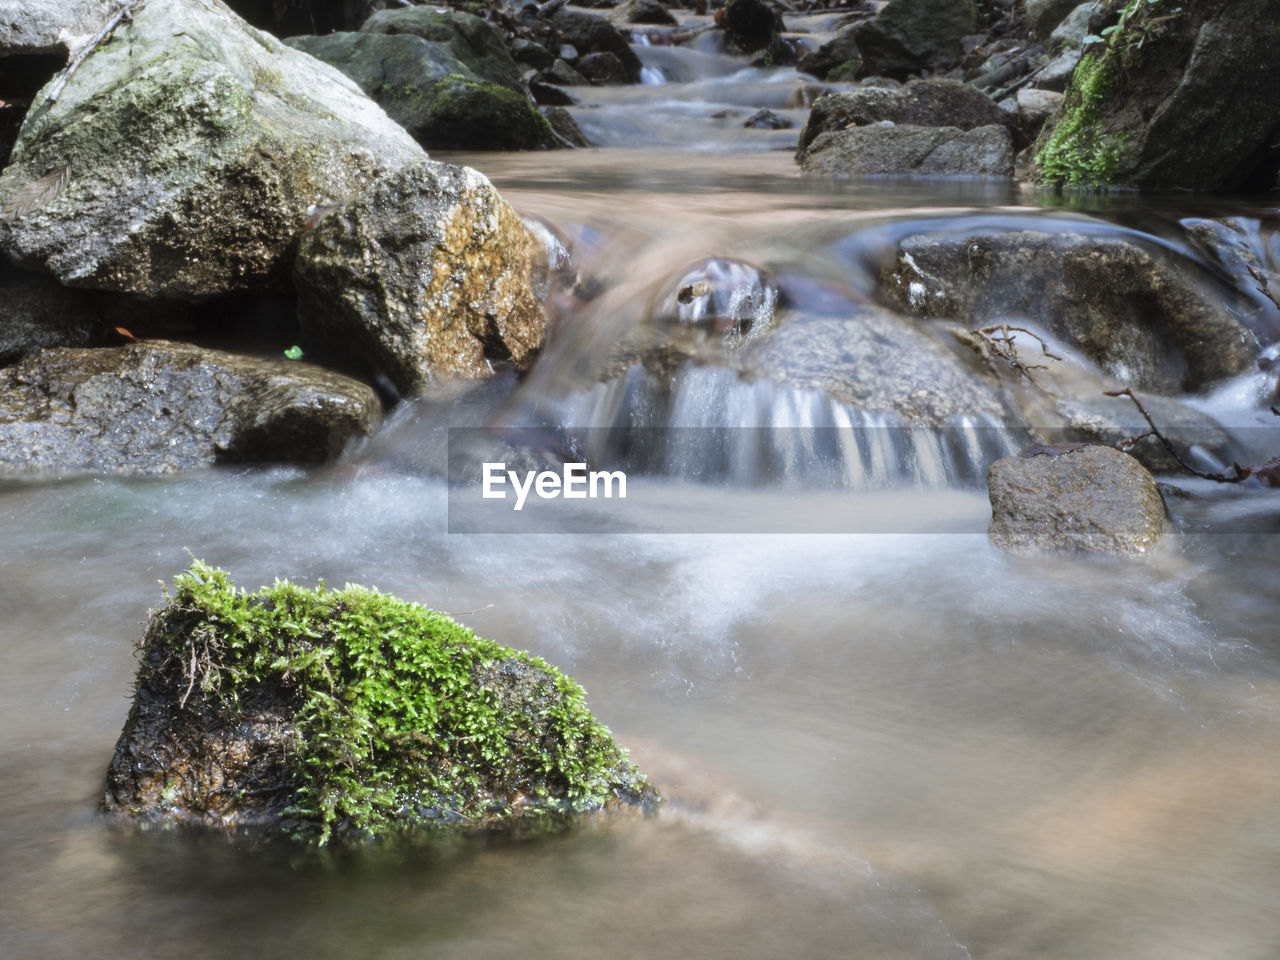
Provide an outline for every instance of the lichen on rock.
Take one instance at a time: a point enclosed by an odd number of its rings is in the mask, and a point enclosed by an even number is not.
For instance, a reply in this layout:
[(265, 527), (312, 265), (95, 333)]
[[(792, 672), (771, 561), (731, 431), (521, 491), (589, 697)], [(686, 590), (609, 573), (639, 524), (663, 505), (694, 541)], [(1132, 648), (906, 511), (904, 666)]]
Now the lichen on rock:
[(364, 587), (307, 589), (281, 580), (252, 594), (236, 588), (227, 573), (197, 561), (174, 581), (174, 595), (151, 618), (144, 640), (133, 705), (108, 772), (104, 811), (149, 826), (203, 828), (232, 835), (287, 836), (313, 843), (387, 839), (433, 828), (558, 827), (585, 813), (625, 805), (651, 809), (660, 797), (587, 708), (582, 687), (543, 660), (479, 637), (444, 615)]

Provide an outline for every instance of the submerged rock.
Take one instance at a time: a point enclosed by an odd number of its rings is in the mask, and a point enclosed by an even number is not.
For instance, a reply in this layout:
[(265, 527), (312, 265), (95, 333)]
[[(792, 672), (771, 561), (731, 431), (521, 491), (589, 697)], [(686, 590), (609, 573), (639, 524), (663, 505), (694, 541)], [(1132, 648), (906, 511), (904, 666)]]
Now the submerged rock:
[(854, 38), (863, 60), (862, 72), (866, 75), (886, 76), (903, 79), (914, 73), (947, 68), (958, 62), (963, 55), (962, 38), (977, 32), (977, 10), (974, 0), (890, 0), (875, 16), (854, 28)]
[(988, 470), (987, 483), (994, 516), (988, 533), (995, 546), (1017, 552), (1079, 552), (1140, 555), (1155, 545), (1166, 530), (1165, 508), (1153, 477), (1137, 460), (1110, 447), (1095, 445), (1031, 448), (1020, 455), (995, 461)]
[[(558, 147), (562, 145), (532, 101), (516, 83), (515, 88), (478, 74), (456, 57), (450, 45), (413, 35), (362, 32), (288, 38), (285, 42), (339, 69), (353, 80), (418, 142), (429, 149), (516, 150)], [(515, 66), (508, 56), (507, 61), (514, 72)]]
[(359, 200), (324, 216), (302, 238), (295, 265), (299, 320), (306, 334), (327, 341), (393, 383), (401, 392), (414, 392), (440, 376), (484, 377), (493, 373), (493, 363), (508, 361), (518, 367), (526, 366), (544, 339), (545, 317), (532, 288), (533, 240), (522, 222), (483, 176), (471, 169), (428, 163), (385, 178)]
[(1076, 348), (1124, 384), (1163, 393), (1199, 390), (1214, 380), (1250, 370), (1257, 354), (1257, 340), (1224, 303), (1196, 282), (1189, 268), (1177, 265), (1122, 236), (1017, 230), (940, 236), (916, 235), (901, 242), (896, 263), (882, 275), (883, 293), (889, 304), (919, 316), (954, 318), (973, 328), (1001, 322), (1037, 324)]
[(1166, 11), (1165, 5), (1137, 4), (1106, 42), (1089, 46), (1075, 70), (1064, 104), (1039, 142), (1036, 161), (1039, 177), (1046, 182), (1159, 189), (1230, 190), (1272, 188), (1280, 165), (1274, 134), (1280, 124), (1280, 62), (1273, 54), (1280, 42), (1280, 22), (1274, 0), (1207, 0)]
[(884, 121), (876, 124), (822, 133), (807, 146), (801, 160), (801, 172), (806, 177), (835, 178), (890, 175), (906, 175), (1008, 179), (1013, 176), (1014, 154), (1011, 136), (1004, 126), (989, 125), (966, 131), (955, 127), (925, 127)]
[(157, 474), (227, 462), (324, 462), (338, 456), (350, 440), (371, 433), (382, 411), (375, 393), (365, 384), (309, 364), (250, 358), (183, 344), (150, 341), (123, 347), (38, 349), (0, 372), (0, 472), (10, 475), (98, 473)]
[(360, 587), (307, 590), (282, 581), (251, 595), (237, 591), (226, 573), (198, 562), (176, 579), (174, 597), (152, 615), (143, 642), (133, 704), (108, 771), (103, 810), (146, 826), (200, 828), (230, 835), (287, 836), (311, 842), (382, 840), (439, 827), (533, 829), (559, 826), (589, 812), (626, 805), (648, 808), (660, 802), (656, 792), (587, 709), (583, 689), (540, 659), (481, 638), (439, 613)]
[(8, 168), (0, 176), (0, 195), (10, 216), (0, 219), (0, 250), (71, 285), (131, 293), (150, 298), (194, 299), (234, 292), (264, 292), (287, 289), (290, 250), (313, 205), (338, 204), (362, 193), (373, 180), (423, 159), (420, 147), (340, 73), (250, 27), (218, 0), (149, 0), (74, 72), (54, 104), (41, 95), (25, 120)]

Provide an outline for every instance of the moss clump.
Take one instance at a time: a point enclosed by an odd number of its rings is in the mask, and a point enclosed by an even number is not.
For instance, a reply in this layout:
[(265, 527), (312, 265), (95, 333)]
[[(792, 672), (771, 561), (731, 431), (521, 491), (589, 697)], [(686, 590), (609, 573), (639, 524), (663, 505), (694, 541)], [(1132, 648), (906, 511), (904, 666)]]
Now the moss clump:
[(583, 689), (538, 658), (484, 639), (437, 612), (361, 587), (306, 589), (281, 580), (252, 594), (237, 590), (226, 572), (197, 562), (175, 580), (175, 595), (149, 624), (134, 704), (109, 774), (105, 806), (150, 823), (274, 829), (323, 844), (338, 836), (365, 840), (443, 824), (490, 826), (516, 821), (563, 822), (566, 817), (626, 802), (656, 804), (657, 795), (587, 708)]
[(426, 120), (415, 123), (411, 132), (428, 149), (537, 149), (559, 145), (548, 121), (527, 98), (499, 84), (473, 79), (460, 74), (448, 74), (424, 91), (421, 115)]
[(1096, 186), (1111, 186), (1122, 156), (1119, 144), (1098, 132), (1097, 125), (1100, 109), (1106, 101), (1115, 78), (1115, 68), (1105, 53), (1099, 57), (1089, 53), (1082, 57), (1074, 72), (1060, 118), (1036, 154), (1035, 161), (1043, 178), (1050, 183)]

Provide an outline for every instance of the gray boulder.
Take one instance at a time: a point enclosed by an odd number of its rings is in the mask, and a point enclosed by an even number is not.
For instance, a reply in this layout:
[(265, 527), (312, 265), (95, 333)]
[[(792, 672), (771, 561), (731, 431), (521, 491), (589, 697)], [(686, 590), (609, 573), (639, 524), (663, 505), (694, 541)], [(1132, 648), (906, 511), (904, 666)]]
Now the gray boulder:
[(482, 175), (471, 169), (428, 163), (381, 179), (364, 197), (321, 218), (302, 238), (295, 266), (300, 321), (306, 334), (332, 342), (404, 391), (413, 392), (440, 376), (484, 377), (493, 372), (493, 363), (508, 361), (519, 367), (526, 365), (543, 341), (545, 318), (531, 287), (534, 245), (523, 223)]
[(951, 127), (967, 130), (995, 124), (1012, 128), (1013, 122), (1009, 115), (987, 96), (971, 86), (949, 79), (932, 79), (911, 82), (903, 86), (863, 86), (822, 96), (814, 102), (797, 150), (798, 159), (802, 158), (807, 147), (822, 133), (887, 121), (918, 126)]
[(625, 0), (609, 14), (610, 21), (618, 26), (630, 23), (653, 25), (677, 26), (678, 21), (659, 0)]
[(0, 57), (37, 54), (68, 54), (89, 40), (105, 25), (119, 5), (118, 0), (0, 0)]
[(108, 327), (98, 321), (90, 306), (89, 295), (81, 291), (69, 290), (36, 276), (16, 276), (11, 278), (0, 278), (0, 367), (14, 363), (30, 351), (44, 347), (67, 346), (86, 347), (105, 343)]
[(502, 85), (517, 93), (524, 93), (520, 70), (507, 50), (500, 32), (494, 25), (479, 17), (466, 13), (420, 6), (393, 10), (384, 10), (374, 14), (361, 28), (361, 32), (377, 35), (411, 35), (430, 42), (447, 46), (455, 57), (480, 79)]
[(249, 27), (218, 0), (150, 0), (72, 75), (56, 103), (46, 103), (42, 94), (25, 120), (9, 165), (0, 176), (0, 197), (9, 216), (0, 219), (0, 250), (68, 285), (126, 292), (150, 298), (198, 299), (219, 294), (287, 289), (290, 248), (316, 205), (340, 204), (362, 193), (371, 181), (423, 159), (421, 148), (340, 72)]
[(857, 45), (853, 27), (847, 27), (837, 32), (833, 38), (816, 50), (802, 57), (797, 65), (797, 70), (811, 75), (821, 80), (849, 80), (856, 76), (861, 68), (862, 58)]
[(1002, 408), (998, 393), (992, 385), (972, 372), (956, 355), (899, 316), (869, 306), (848, 317), (794, 318), (778, 325), (769, 335), (749, 345), (737, 362), (739, 372), (748, 380), (766, 379), (804, 389), (821, 390), (837, 400), (867, 410), (895, 413), (914, 425), (940, 426), (955, 415), (1001, 416)]
[(1016, 122), (1025, 142), (1034, 141), (1045, 124), (1058, 108), (1062, 100), (1062, 94), (1051, 90), (1035, 88), (1021, 88), (1016, 95)]
[(905, 175), (1009, 179), (1013, 173), (1014, 155), (1012, 139), (1006, 126), (989, 125), (965, 131), (955, 127), (926, 127), (882, 121), (876, 124), (823, 133), (810, 143), (801, 160), (801, 172), (805, 177), (834, 178), (887, 175)]
[(526, 92), (481, 77), (455, 56), (452, 46), (415, 35), (360, 32), (288, 38), (285, 42), (339, 69), (354, 81), (420, 144), (428, 149), (505, 150), (541, 149), (562, 146)]
[(0, 473), (12, 476), (79, 473), (160, 474), (226, 462), (322, 462), (335, 458), (351, 439), (370, 433), (380, 417), (380, 401), (367, 385), (312, 365), (280, 359), (262, 360), (163, 341), (150, 341), (123, 347), (37, 349), (0, 373)]
[(1250, 330), (1195, 278), (1192, 265), (1173, 262), (1122, 236), (1017, 230), (934, 237), (919, 234), (902, 240), (896, 263), (882, 274), (882, 296), (891, 305), (918, 316), (947, 317), (974, 328), (1001, 322), (1032, 323), (1063, 339), (1123, 384), (1160, 393), (1195, 391), (1220, 378), (1244, 372), (1252, 367), (1259, 347)]
[(1072, 450), (1043, 452), (995, 460), (988, 471), (987, 482), (993, 517), (988, 533), (995, 546), (1015, 552), (1076, 552), (1139, 555), (1154, 547), (1166, 529), (1165, 508), (1153, 477), (1137, 460), (1110, 447), (1091, 445)]
[(891, 0), (875, 16), (854, 28), (854, 39), (863, 59), (862, 74), (879, 75), (904, 79), (911, 74), (951, 67), (963, 56), (962, 37), (976, 33), (977, 10), (974, 0)]

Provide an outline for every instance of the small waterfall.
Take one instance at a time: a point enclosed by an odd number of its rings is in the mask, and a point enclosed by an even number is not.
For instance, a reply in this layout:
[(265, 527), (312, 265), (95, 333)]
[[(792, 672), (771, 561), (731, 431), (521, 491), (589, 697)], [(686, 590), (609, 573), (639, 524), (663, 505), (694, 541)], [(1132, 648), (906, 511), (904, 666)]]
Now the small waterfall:
[(555, 414), (562, 429), (580, 439), (588, 459), (640, 473), (741, 486), (773, 485), (866, 490), (908, 485), (930, 488), (980, 484), (990, 461), (1017, 451), (1024, 441), (990, 416), (956, 416), (940, 428), (913, 426), (892, 412), (862, 410), (815, 391), (766, 380), (748, 383), (726, 368), (687, 363), (671, 376), (658, 376), (637, 363), (621, 376), (569, 397)]

